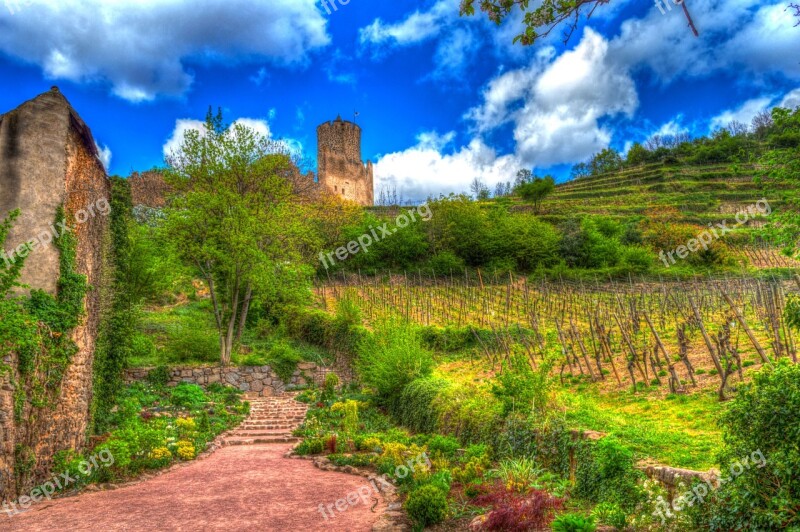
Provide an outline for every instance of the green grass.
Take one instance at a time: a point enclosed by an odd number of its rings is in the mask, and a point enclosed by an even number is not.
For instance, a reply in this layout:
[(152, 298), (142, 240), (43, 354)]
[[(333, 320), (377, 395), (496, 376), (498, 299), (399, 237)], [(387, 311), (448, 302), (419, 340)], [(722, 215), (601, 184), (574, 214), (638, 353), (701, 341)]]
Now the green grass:
[(579, 394), (563, 393), (562, 398), (566, 407), (566, 419), (571, 426), (586, 430), (592, 430), (614, 435), (631, 448), (640, 459), (649, 457), (664, 465), (699, 470), (705, 470), (716, 466), (716, 454), (722, 443), (721, 431), (716, 422), (724, 407), (712, 393), (689, 395), (669, 395), (665, 398), (644, 391), (634, 395), (629, 392), (618, 392), (601, 394), (589, 388)]

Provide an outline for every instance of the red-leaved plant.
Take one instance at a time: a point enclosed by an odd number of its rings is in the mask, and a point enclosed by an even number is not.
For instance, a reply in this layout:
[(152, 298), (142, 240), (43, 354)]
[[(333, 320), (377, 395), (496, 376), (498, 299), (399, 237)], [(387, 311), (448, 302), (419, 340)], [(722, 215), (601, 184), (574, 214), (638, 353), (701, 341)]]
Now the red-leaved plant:
[(325, 445), (327, 450), (330, 454), (334, 454), (336, 453), (337, 445), (337, 435), (333, 434), (326, 440)]
[(487, 493), (473, 499), (473, 503), (479, 506), (491, 507), (492, 511), (487, 515), (487, 519), (482, 525), (482, 529), (492, 531), (524, 532), (526, 531), (548, 529), (555, 516), (556, 512), (563, 507), (564, 499), (555, 497), (546, 492), (538, 490), (532, 490), (525, 494), (520, 494), (506, 489), (502, 483), (498, 483)]

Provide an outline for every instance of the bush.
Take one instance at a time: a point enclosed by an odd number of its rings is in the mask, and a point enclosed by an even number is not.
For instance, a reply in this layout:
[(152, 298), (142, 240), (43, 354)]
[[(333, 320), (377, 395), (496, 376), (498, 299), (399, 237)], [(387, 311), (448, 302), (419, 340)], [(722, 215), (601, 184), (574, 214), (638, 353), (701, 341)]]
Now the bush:
[(492, 510), (483, 524), (483, 528), (490, 531), (515, 532), (525, 532), (531, 530), (542, 530), (552, 522), (555, 512), (563, 507), (563, 499), (556, 498), (543, 491), (533, 490), (525, 495), (507, 491), (503, 485), (495, 485), (490, 492), (474, 499), (473, 503), (479, 506), (490, 506)]
[(577, 496), (592, 502), (606, 502), (618, 504), (624, 510), (632, 511), (643, 496), (638, 484), (642, 474), (634, 469), (633, 453), (613, 437), (606, 437), (595, 443), (587, 441), (582, 441), (578, 450), (575, 492)]
[(428, 266), (437, 276), (447, 276), (460, 274), (465, 269), (465, 262), (452, 251), (443, 251), (433, 256), (430, 260)]
[(439, 452), (444, 456), (450, 458), (454, 457), (456, 452), (460, 447), (459, 441), (449, 436), (435, 435), (428, 441), (428, 449), (432, 452)]
[(302, 361), (302, 357), (287, 341), (278, 341), (272, 347), (269, 357), (269, 364), (272, 369), (285, 384), (288, 384), (297, 368), (298, 363)]
[(400, 399), (391, 404), (391, 412), (400, 424), (418, 433), (432, 433), (437, 432), (438, 426), (437, 415), (434, 402), (441, 392), (449, 386), (449, 382), (443, 379), (431, 378), (415, 379), (403, 389)]
[(624, 530), (627, 525), (627, 517), (625, 513), (618, 505), (609, 503), (600, 503), (592, 511), (591, 515), (602, 524), (608, 525), (620, 530)]
[(171, 400), (173, 404), (189, 409), (192, 409), (201, 406), (209, 400), (206, 394), (202, 388), (195, 384), (181, 383), (172, 390), (171, 396)]
[(555, 532), (593, 532), (597, 529), (593, 518), (571, 513), (567, 514), (564, 514), (555, 519), (552, 525), (552, 530)]
[(389, 320), (377, 325), (373, 334), (363, 338), (358, 347), (357, 368), (363, 382), (375, 390), (379, 403), (386, 405), (398, 400), (404, 388), (415, 379), (427, 376), (432, 371), (433, 361), (431, 353), (423, 348), (416, 330), (412, 325), (393, 320)]
[(159, 386), (165, 386), (170, 380), (171, 376), (171, 372), (169, 368), (165, 366), (159, 366), (149, 372), (146, 378), (147, 382), (154, 385)]
[(405, 503), (405, 507), (408, 514), (414, 524), (416, 529), (421, 529), (425, 527), (440, 523), (446, 518), (448, 506), (446, 494), (442, 490), (435, 486), (430, 484), (421, 487), (411, 493)]
[(791, 529), (800, 526), (800, 514), (792, 510), (800, 506), (800, 437), (800, 367), (783, 358), (774, 368), (765, 368), (754, 374), (752, 384), (738, 394), (722, 417), (725, 447), (721, 455), (720, 466), (723, 476), (731, 479), (713, 493), (713, 509), (703, 516), (710, 530), (754, 529), (761, 530)]

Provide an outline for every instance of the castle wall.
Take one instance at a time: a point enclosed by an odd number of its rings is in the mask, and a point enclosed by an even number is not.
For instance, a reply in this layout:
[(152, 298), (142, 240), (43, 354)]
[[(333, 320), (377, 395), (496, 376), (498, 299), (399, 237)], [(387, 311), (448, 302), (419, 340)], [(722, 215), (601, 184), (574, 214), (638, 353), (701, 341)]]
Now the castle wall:
[[(99, 160), (91, 133), (62, 95), (55, 89), (0, 117), (0, 219), (16, 208), (22, 211), (5, 245), (7, 251), (51, 229), (59, 206), (64, 206), (66, 217), (77, 240), (77, 271), (86, 276), (91, 287), (84, 301), (86, 313), (82, 322), (71, 334), (79, 350), (73, 355), (54, 405), (38, 408), (26, 402), (22, 407), (19, 424), (13, 408), (18, 377), (15, 353), (6, 355), (5, 361), (11, 370), (0, 377), (0, 500), (12, 499), (18, 494), (29, 490), (49, 476), (54, 453), (60, 450), (83, 447), (89, 426), (94, 352), (100, 313), (100, 292), (103, 288), (103, 262), (109, 218), (96, 209), (98, 202), (110, 200), (110, 184)], [(21, 279), (32, 288), (55, 294), (60, 273), (58, 251), (51, 243), (39, 246), (27, 256)], [(21, 484), (16, 486), (14, 470), (20, 471), (16, 453), (18, 445), (30, 450), (24, 456), (34, 459), (32, 464), (26, 464)], [(96, 213), (75, 224), (75, 215), (91, 206)]]

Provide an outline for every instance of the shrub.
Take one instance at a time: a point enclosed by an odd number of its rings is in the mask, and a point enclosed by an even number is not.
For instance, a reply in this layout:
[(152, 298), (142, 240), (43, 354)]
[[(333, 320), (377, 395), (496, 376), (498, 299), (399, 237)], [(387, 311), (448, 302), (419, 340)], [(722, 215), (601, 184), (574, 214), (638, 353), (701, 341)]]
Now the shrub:
[(459, 442), (455, 439), (449, 436), (435, 435), (428, 441), (428, 449), (432, 452), (438, 452), (447, 457), (453, 457), (460, 446)]
[(595, 443), (583, 441), (578, 449), (575, 492), (577, 496), (592, 502), (606, 502), (615, 503), (625, 510), (632, 510), (643, 497), (638, 482), (643, 475), (634, 468), (633, 452), (613, 437), (606, 437)]
[(475, 498), (472, 502), (479, 506), (490, 506), (492, 510), (483, 524), (483, 528), (491, 531), (514, 532), (526, 532), (530, 530), (542, 530), (552, 522), (555, 512), (563, 507), (563, 499), (556, 498), (543, 491), (533, 490), (525, 495), (507, 491), (503, 485), (494, 485), (490, 492)]
[(374, 333), (363, 338), (358, 347), (357, 369), (364, 383), (375, 390), (379, 403), (386, 405), (399, 398), (404, 388), (415, 379), (429, 375), (433, 365), (432, 355), (422, 347), (418, 334), (412, 325), (390, 320), (377, 325)]
[(437, 276), (447, 276), (462, 273), (465, 267), (465, 262), (453, 252), (448, 250), (435, 254), (430, 260), (428, 266)]
[(552, 530), (555, 532), (593, 532), (597, 529), (593, 518), (571, 513), (567, 514), (564, 514), (555, 519), (552, 525)]
[(184, 383), (180, 383), (171, 391), (171, 402), (176, 405), (189, 409), (196, 408), (209, 401), (208, 397), (202, 388), (196, 384)]
[(393, 402), (391, 412), (398, 422), (412, 430), (421, 433), (432, 433), (438, 430), (437, 412), (433, 405), (436, 399), (444, 389), (450, 386), (449, 382), (443, 379), (433, 378), (424, 378), (415, 380), (407, 385), (403, 390), (399, 401)]
[(533, 461), (525, 457), (520, 459), (502, 461), (497, 470), (498, 477), (508, 491), (524, 493), (532, 486), (538, 476), (542, 473), (541, 469), (537, 468)]
[(297, 368), (298, 363), (302, 360), (301, 356), (287, 341), (278, 341), (272, 346), (269, 356), (269, 364), (272, 369), (284, 383), (288, 384)]
[(324, 382), (323, 399), (329, 399), (335, 396), (336, 389), (340, 383), (339, 377), (334, 373), (327, 373), (325, 376)]
[(797, 444), (800, 438), (800, 368), (783, 358), (772, 368), (764, 368), (754, 374), (752, 384), (740, 391), (721, 418), (725, 445), (720, 457), (720, 466), (723, 476), (732, 478), (714, 492), (712, 509), (704, 515), (706, 526), (713, 530), (751, 529), (764, 530), (791, 529), (800, 526), (800, 514), (789, 510), (800, 508), (800, 449)]
[(627, 524), (627, 517), (625, 513), (618, 505), (609, 503), (599, 503), (592, 511), (591, 515), (602, 524), (608, 525), (620, 530), (626, 529)]
[(321, 454), (325, 449), (325, 441), (319, 438), (312, 439), (307, 439), (301, 442), (295, 449), (295, 453), (301, 456)]
[(165, 366), (159, 366), (149, 372), (146, 378), (147, 382), (154, 385), (159, 386), (163, 386), (167, 384), (170, 380), (171, 376), (171, 372), (169, 368)]
[(429, 484), (419, 488), (411, 493), (405, 503), (405, 507), (408, 514), (414, 524), (416, 529), (421, 529), (425, 527), (440, 523), (446, 518), (448, 505), (446, 494), (439, 488), (433, 485)]

